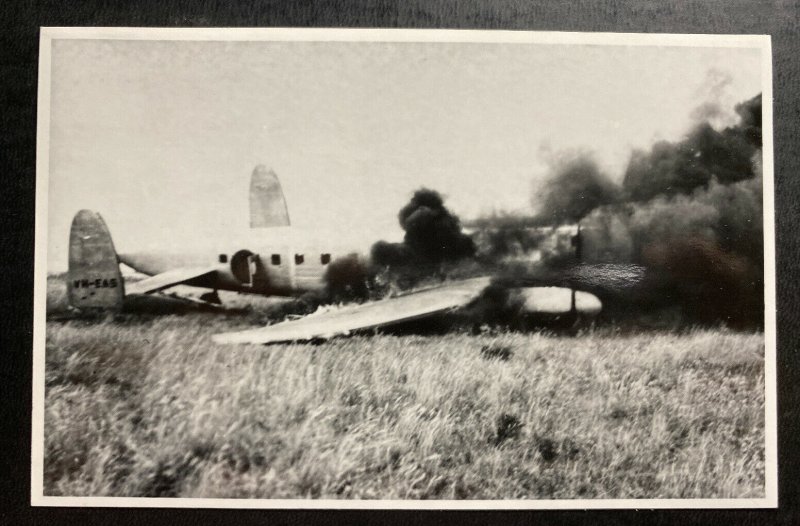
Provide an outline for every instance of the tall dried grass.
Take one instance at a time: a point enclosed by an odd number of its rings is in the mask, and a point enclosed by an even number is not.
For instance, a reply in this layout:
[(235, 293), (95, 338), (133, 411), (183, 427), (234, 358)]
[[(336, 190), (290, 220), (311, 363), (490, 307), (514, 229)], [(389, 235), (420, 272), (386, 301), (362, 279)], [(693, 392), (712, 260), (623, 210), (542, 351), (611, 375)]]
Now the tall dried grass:
[(711, 330), (620, 335), (612, 330), (586, 331), (574, 337), (522, 333), (451, 334), (443, 336), (363, 336), (312, 345), (222, 347), (210, 342), (213, 333), (248, 325), (250, 318), (195, 313), (182, 316), (132, 317), (121, 320), (50, 322), (47, 327), (44, 486), (47, 495), (106, 495), (125, 496), (414, 499), (758, 497), (764, 494), (764, 397), (763, 334)]

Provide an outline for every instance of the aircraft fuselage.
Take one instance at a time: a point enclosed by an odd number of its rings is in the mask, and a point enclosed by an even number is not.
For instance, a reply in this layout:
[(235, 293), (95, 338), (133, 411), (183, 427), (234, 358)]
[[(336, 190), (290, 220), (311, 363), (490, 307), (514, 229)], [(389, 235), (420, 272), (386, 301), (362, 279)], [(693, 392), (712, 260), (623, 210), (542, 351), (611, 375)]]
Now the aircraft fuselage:
[(222, 251), (142, 252), (118, 254), (119, 261), (139, 272), (152, 276), (164, 273), (178, 268), (195, 267), (215, 268), (213, 276), (185, 284), (220, 290), (270, 295), (290, 296), (323, 289), (325, 285), (325, 273), (335, 256), (330, 252), (315, 250), (303, 250), (286, 246), (280, 246)]

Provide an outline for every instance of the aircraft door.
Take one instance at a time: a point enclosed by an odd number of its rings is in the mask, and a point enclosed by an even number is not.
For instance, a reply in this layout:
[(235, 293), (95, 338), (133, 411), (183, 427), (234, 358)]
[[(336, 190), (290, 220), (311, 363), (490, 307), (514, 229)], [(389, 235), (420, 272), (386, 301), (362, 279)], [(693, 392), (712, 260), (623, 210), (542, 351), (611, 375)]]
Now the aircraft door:
[(268, 274), (259, 255), (245, 249), (237, 251), (232, 257), (230, 264), (232, 274), (240, 284), (255, 290), (266, 290), (269, 284)]
[(268, 285), (268, 275), (259, 255), (260, 254), (252, 254), (247, 257), (250, 282), (252, 287), (259, 290), (266, 289)]

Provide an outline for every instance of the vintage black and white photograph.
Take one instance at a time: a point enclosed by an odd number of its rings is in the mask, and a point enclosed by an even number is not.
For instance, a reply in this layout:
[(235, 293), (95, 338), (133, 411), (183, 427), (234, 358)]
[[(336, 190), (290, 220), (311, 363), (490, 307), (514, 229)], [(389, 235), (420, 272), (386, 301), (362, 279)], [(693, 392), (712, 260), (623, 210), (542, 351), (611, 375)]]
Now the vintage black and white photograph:
[(36, 505), (97, 506), (492, 508), (776, 507), (777, 491), (771, 47), (769, 36), (416, 30), (42, 28), (40, 53), (37, 176), (32, 502)]

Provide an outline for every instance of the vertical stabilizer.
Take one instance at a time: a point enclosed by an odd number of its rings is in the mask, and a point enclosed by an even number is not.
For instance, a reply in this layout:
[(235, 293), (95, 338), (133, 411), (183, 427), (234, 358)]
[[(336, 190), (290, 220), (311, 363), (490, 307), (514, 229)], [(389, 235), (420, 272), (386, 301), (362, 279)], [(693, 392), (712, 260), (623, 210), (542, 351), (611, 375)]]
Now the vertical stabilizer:
[(103, 219), (97, 212), (82, 210), (75, 215), (71, 227), (69, 245), (68, 300), (70, 305), (79, 309), (100, 309), (121, 310), (124, 296), (124, 286), (115, 249), (109, 232)]
[(250, 189), (250, 228), (257, 228), (289, 226), (289, 217), (286, 203), (280, 183), (274, 171), (259, 164), (252, 173)]

